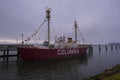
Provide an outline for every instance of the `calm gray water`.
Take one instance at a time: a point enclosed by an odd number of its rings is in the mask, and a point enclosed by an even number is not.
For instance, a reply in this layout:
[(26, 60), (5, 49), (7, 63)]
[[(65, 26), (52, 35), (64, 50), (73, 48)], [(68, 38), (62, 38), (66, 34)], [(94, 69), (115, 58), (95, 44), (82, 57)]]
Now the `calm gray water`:
[[(80, 57), (76, 59), (66, 60), (62, 61), (50, 62), (46, 62), (42, 63), (38, 62), (20, 62), (16, 62), (16, 58), (10, 58), (10, 61), (8, 63), (3, 61), (4, 60), (0, 59), (0, 80), (81, 80), (90, 76), (92, 76), (99, 73), (100, 72), (104, 70), (112, 67), (116, 65), (116, 64), (120, 64), (120, 47), (118, 46), (113, 46), (113, 49), (111, 49), (111, 46), (107, 46), (107, 51), (104, 45), (101, 45), (101, 49), (100, 51), (99, 46), (95, 45), (94, 47), (93, 45), (93, 52), (91, 53), (89, 53), (85, 56)], [(16, 52), (12, 52), (10, 53), (14, 53)]]

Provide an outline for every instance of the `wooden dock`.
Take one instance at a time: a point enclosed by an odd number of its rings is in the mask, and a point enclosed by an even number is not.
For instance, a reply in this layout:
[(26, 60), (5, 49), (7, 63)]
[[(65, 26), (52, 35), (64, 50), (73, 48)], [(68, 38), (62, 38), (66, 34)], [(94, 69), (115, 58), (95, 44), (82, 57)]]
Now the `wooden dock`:
[[(2, 44), (4, 45), (0, 44), (0, 58), (6, 59), (6, 61), (9, 61), (9, 58), (12, 57), (16, 57), (17, 59), (18, 61), (19, 59), (19, 53), (17, 52), (17, 48), (20, 47), (22, 47), (22, 45), (12, 44)], [(26, 47), (30, 46), (32, 45), (23, 45)], [(11, 52), (14, 51), (14, 54)]]
[[(9, 57), (17, 57), (17, 60), (19, 60), (19, 55), (17, 51), (17, 47), (20, 47), (17, 45), (9, 45), (5, 44), (7, 45), (3, 44), (5, 45), (0, 45), (0, 58), (3, 58), (3, 60), (8, 62), (9, 61)], [(13, 54), (14, 53), (10, 53), (13, 51), (17, 52)]]

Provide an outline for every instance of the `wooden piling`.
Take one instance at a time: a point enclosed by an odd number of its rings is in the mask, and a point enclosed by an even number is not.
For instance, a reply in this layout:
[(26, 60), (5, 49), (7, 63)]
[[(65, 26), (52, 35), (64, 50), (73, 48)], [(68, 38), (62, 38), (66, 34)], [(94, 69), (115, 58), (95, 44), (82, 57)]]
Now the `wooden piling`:
[(7, 58), (7, 63), (9, 60), (9, 49), (7, 47), (7, 56), (6, 54)]
[(116, 51), (117, 49), (117, 44), (116, 46)]
[(105, 49), (107, 52), (108, 48), (107, 45), (105, 45)]
[(17, 61), (19, 61), (19, 53), (17, 49)]
[(101, 48), (99, 43), (99, 52), (101, 52)]
[(111, 52), (113, 49), (113, 45), (111, 45)]
[(4, 53), (7, 51), (3, 50), (3, 56), (5, 57), (6, 54)]
[(6, 52), (7, 51), (3, 50), (3, 61), (5, 61), (5, 58)]

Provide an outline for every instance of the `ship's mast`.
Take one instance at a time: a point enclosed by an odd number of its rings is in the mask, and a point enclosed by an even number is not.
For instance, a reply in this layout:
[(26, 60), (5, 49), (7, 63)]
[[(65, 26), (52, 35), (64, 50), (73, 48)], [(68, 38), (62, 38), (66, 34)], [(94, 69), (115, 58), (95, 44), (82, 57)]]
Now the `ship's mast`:
[(78, 27), (76, 19), (74, 22), (75, 32), (75, 44), (77, 41), (77, 29)]
[(51, 13), (49, 8), (48, 10), (47, 8), (46, 12), (46, 16), (48, 23), (48, 47), (50, 47), (50, 16), (51, 18), (50, 13)]

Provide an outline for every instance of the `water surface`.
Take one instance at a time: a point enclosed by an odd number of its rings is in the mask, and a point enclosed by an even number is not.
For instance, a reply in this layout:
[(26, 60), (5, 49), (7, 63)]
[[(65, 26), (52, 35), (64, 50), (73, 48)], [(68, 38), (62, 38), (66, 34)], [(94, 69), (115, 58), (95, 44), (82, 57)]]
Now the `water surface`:
[[(0, 59), (0, 80), (81, 80), (90, 76), (92, 76), (99, 73), (100, 72), (104, 70), (112, 67), (116, 65), (116, 64), (120, 64), (120, 50), (119, 46), (113, 46), (113, 48), (112, 49), (110, 45), (107, 45), (107, 49), (105, 45), (101, 45), (99, 49), (99, 47), (98, 45), (94, 45), (93, 48), (93, 52), (87, 53), (87, 55), (80, 57), (76, 59), (64, 60), (64, 61), (46, 62), (43, 63), (39, 62), (19, 62), (19, 64), (16, 60), (16, 58), (10, 58), (8, 63), (6, 62), (2, 59)], [(10, 52), (13, 53), (15, 52)]]

